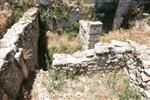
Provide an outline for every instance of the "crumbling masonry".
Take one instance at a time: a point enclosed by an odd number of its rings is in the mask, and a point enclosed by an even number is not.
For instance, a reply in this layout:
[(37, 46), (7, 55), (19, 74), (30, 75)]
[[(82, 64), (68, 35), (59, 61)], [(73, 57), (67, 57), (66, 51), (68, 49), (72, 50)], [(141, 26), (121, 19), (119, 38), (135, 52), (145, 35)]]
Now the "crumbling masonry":
[[(76, 52), (73, 54), (55, 54), (53, 55), (53, 59), (52, 66), (54, 70), (59, 71), (61, 70), (66, 72), (79, 73), (77, 72), (81, 73), (89, 71), (95, 71), (99, 70), (112, 69), (121, 67), (124, 68), (125, 71), (127, 76), (131, 83), (130, 84), (132, 88), (139, 92), (143, 93), (146, 97), (150, 97), (150, 50), (147, 46), (136, 43), (134, 41), (128, 40), (124, 42), (117, 41), (113, 39), (111, 43), (96, 43), (95, 41), (91, 41), (92, 46), (87, 45), (86, 42), (83, 42), (85, 47), (86, 47), (84, 51), (80, 51)], [(84, 30), (86, 29), (88, 30), (87, 31), (82, 32), (81, 31), (83, 31), (83, 27), (82, 26), (82, 29), (80, 25), (80, 33), (81, 41), (84, 41), (85, 39), (89, 40), (85, 37), (90, 37), (90, 35), (86, 33), (91, 33), (88, 31), (89, 30), (93, 29), (91, 27), (87, 26), (86, 27), (86, 23), (81, 23), (81, 25), (84, 26)], [(94, 32), (96, 33), (100, 32), (98, 28), (98, 32)], [(98, 36), (95, 38), (98, 38), (99, 34)]]
[(27, 11), (19, 21), (19, 22), (15, 24), (11, 27), (0, 41), (2, 46), (0, 49), (0, 100), (15, 100), (17, 94), (19, 90), (22, 80), (28, 77), (28, 75), (29, 71), (34, 70), (37, 65), (38, 67), (38, 60), (37, 62), (38, 54), (38, 46), (39, 28), (38, 20), (37, 16), (37, 12), (38, 12), (37, 8), (32, 8)]

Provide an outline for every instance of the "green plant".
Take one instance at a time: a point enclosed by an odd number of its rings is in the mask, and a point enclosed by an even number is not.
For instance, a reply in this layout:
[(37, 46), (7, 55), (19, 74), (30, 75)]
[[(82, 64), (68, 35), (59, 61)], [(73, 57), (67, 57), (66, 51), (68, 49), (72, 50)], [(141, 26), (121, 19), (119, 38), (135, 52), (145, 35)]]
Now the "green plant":
[(130, 88), (129, 83), (127, 80), (124, 80), (124, 84), (127, 85), (127, 88), (123, 91), (119, 93), (119, 100), (141, 100), (141, 98), (140, 94), (137, 93)]
[(72, 53), (78, 51), (82, 49), (82, 47), (78, 46), (80, 47), (74, 47), (76, 48), (72, 47), (71, 48), (66, 45), (62, 43), (61, 45), (60, 43), (59, 49), (58, 47), (57, 52), (64, 53)]
[(53, 8), (53, 17), (57, 19), (57, 20), (64, 19), (62, 18), (67, 19), (69, 15), (69, 11), (66, 5), (60, 4), (56, 4), (58, 5), (54, 5)]
[(65, 30), (70, 37), (73, 38), (71, 37), (76, 37), (79, 32), (79, 26), (80, 26), (79, 22), (76, 22), (68, 28), (66, 29)]
[(15, 3), (11, 1), (7, 1), (11, 4), (11, 8), (13, 9), (13, 23), (15, 23), (22, 17), (23, 13), (29, 9), (30, 7), (34, 6), (34, 3), (33, 2), (35, 1), (31, 0), (22, 0), (22, 5), (21, 6), (17, 4), (13, 4)]
[(24, 12), (25, 11), (21, 8), (16, 8), (13, 13), (13, 23), (15, 23), (19, 21), (19, 20), (22, 16)]
[(53, 54), (54, 53), (50, 51), (48, 54), (47, 56), (46, 54), (46, 61), (48, 72), (48, 77), (49, 83), (52, 88), (57, 90), (60, 91), (61, 91), (65, 83), (64, 78), (64, 74), (59, 71), (55, 71), (53, 70), (51, 65), (52, 61), (53, 57), (52, 59)]
[(53, 19), (51, 15), (52, 13), (50, 12), (52, 12), (50, 8), (46, 7), (41, 5), (40, 7), (39, 5), (39, 18), (41, 27), (44, 28), (45, 32), (47, 30), (53, 30), (55, 25), (54, 23), (55, 23), (54, 17)]
[(117, 95), (119, 100), (140, 100), (141, 96), (141, 95), (137, 93), (133, 90), (130, 88), (129, 81), (128, 80), (123, 78), (122, 74), (120, 74), (119, 70), (115, 69), (117, 70), (113, 70), (111, 76), (108, 81), (109, 86), (112, 88), (113, 92), (113, 94)]
[(111, 73), (113, 73), (112, 77), (109, 81), (108, 79), (108, 82), (111, 88), (115, 91), (117, 91), (115, 89), (116, 87), (117, 79), (116, 75), (117, 77), (116, 73), (117, 75), (117, 70), (115, 70)]

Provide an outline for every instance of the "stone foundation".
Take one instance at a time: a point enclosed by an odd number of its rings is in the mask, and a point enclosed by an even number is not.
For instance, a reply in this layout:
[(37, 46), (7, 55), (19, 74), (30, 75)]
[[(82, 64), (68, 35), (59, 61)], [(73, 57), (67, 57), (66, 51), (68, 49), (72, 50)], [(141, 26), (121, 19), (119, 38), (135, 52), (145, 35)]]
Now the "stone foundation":
[(15, 100), (15, 98), (19, 90), (22, 80), (28, 77), (28, 75), (29, 71), (34, 70), (37, 65), (38, 67), (38, 60), (37, 62), (38, 56), (38, 46), (39, 28), (37, 13), (38, 12), (37, 8), (32, 8), (27, 11), (19, 21), (19, 22), (15, 24), (11, 27), (0, 41), (2, 43), (3, 47), (4, 48), (0, 48), (0, 100)]
[(150, 97), (150, 54), (150, 50), (147, 46), (141, 45), (138, 44), (130, 40), (129, 40), (126, 42), (121, 42), (113, 40), (112, 41), (110, 44), (104, 43), (96, 43), (94, 49), (90, 49), (82, 51), (79, 51), (71, 55), (72, 54), (54, 54), (53, 57), (54, 59), (52, 63), (52, 66), (54, 70), (59, 71), (61, 70), (66, 72), (81, 73), (89, 71), (95, 71), (108, 69), (112, 69), (121, 67), (124, 68), (128, 78), (129, 79), (131, 83), (131, 87), (139, 92), (143, 93), (146, 97)]

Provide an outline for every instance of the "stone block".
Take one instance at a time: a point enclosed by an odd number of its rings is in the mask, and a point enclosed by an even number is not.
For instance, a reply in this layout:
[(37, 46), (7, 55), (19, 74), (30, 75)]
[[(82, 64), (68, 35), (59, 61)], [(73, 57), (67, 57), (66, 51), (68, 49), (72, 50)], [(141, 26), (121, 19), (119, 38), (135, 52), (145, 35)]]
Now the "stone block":
[(102, 28), (102, 22), (98, 21), (92, 22), (93, 21), (89, 21), (88, 24), (88, 26), (89, 30), (87, 34), (101, 34)]
[(109, 51), (108, 46), (103, 46), (95, 45), (94, 51), (95, 49), (96, 54), (102, 54), (109, 53)]
[(102, 23), (99, 21), (91, 22), (93, 21), (87, 21), (81, 20), (79, 21), (80, 23), (79, 35), (82, 43), (83, 43), (84, 49), (90, 49), (94, 48), (95, 42), (96, 44), (99, 40), (99, 36), (101, 35), (102, 29)]
[(141, 76), (142, 80), (145, 82), (149, 81), (150, 79), (150, 77), (144, 73), (142, 71)]

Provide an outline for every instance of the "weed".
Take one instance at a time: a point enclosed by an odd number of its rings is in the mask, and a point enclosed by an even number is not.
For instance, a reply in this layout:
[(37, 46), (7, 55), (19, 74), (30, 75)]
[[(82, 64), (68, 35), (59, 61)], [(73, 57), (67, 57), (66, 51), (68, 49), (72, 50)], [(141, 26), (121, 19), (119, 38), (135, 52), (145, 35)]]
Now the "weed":
[(19, 20), (22, 16), (24, 12), (24, 10), (20, 7), (21, 8), (16, 8), (14, 12), (13, 13), (13, 23), (15, 23), (19, 21)]
[(62, 4), (56, 4), (58, 5), (54, 5), (53, 8), (53, 17), (59, 20), (62, 19), (67, 19), (69, 15), (69, 12), (67, 6)]
[(109, 78), (108, 83), (110, 87), (111, 89), (112, 87), (113, 93), (114, 94), (118, 97), (118, 100), (140, 100), (141, 96), (141, 95), (137, 93), (133, 90), (130, 88), (129, 81), (122, 76), (124, 75), (120, 73), (124, 73), (123, 72), (116, 69), (117, 70), (112, 71), (111, 77)]
[(53, 88), (60, 91), (60, 89), (61, 91), (64, 84), (64, 81), (62, 76), (61, 78), (61, 74), (53, 70), (52, 69), (51, 65), (52, 59), (52, 54), (54, 53), (50, 52), (48, 53), (50, 54), (46, 55), (46, 61), (48, 72), (48, 78), (50, 86), (52, 86), (52, 88)]
[(15, 4), (12, 3), (14, 2), (11, 2), (9, 3), (13, 5), (12, 9), (14, 10), (13, 15), (13, 23), (15, 23), (22, 17), (23, 13), (29, 9), (30, 7), (34, 6), (33, 0), (22, 0), (22, 4), (23, 5), (19, 6)]
[(72, 53), (82, 49), (82, 47), (78, 46), (80, 47), (77, 47), (73, 48), (75, 47), (70, 48), (66, 45), (64, 44), (60, 44), (59, 48), (58, 49), (57, 48), (58, 52), (67, 53)]
[(52, 57), (53, 52), (49, 52), (48, 56), (46, 56), (46, 60), (48, 72), (48, 76), (49, 84), (53, 89), (60, 91), (62, 91), (64, 86), (66, 83), (66, 81), (64, 80), (69, 79), (76, 79), (76, 78), (73, 74), (68, 72), (68, 73), (61, 71), (56, 71), (52, 69), (51, 64), (53, 58)]
[(134, 91), (130, 88), (129, 83), (127, 80), (124, 80), (124, 83), (127, 87), (125, 90), (119, 93), (119, 100), (132, 100), (130, 99), (135, 100), (141, 100), (141, 96)]
[(73, 38), (71, 37), (76, 37), (79, 32), (79, 26), (80, 26), (79, 22), (76, 22), (68, 28), (66, 29), (65, 30), (70, 37)]

